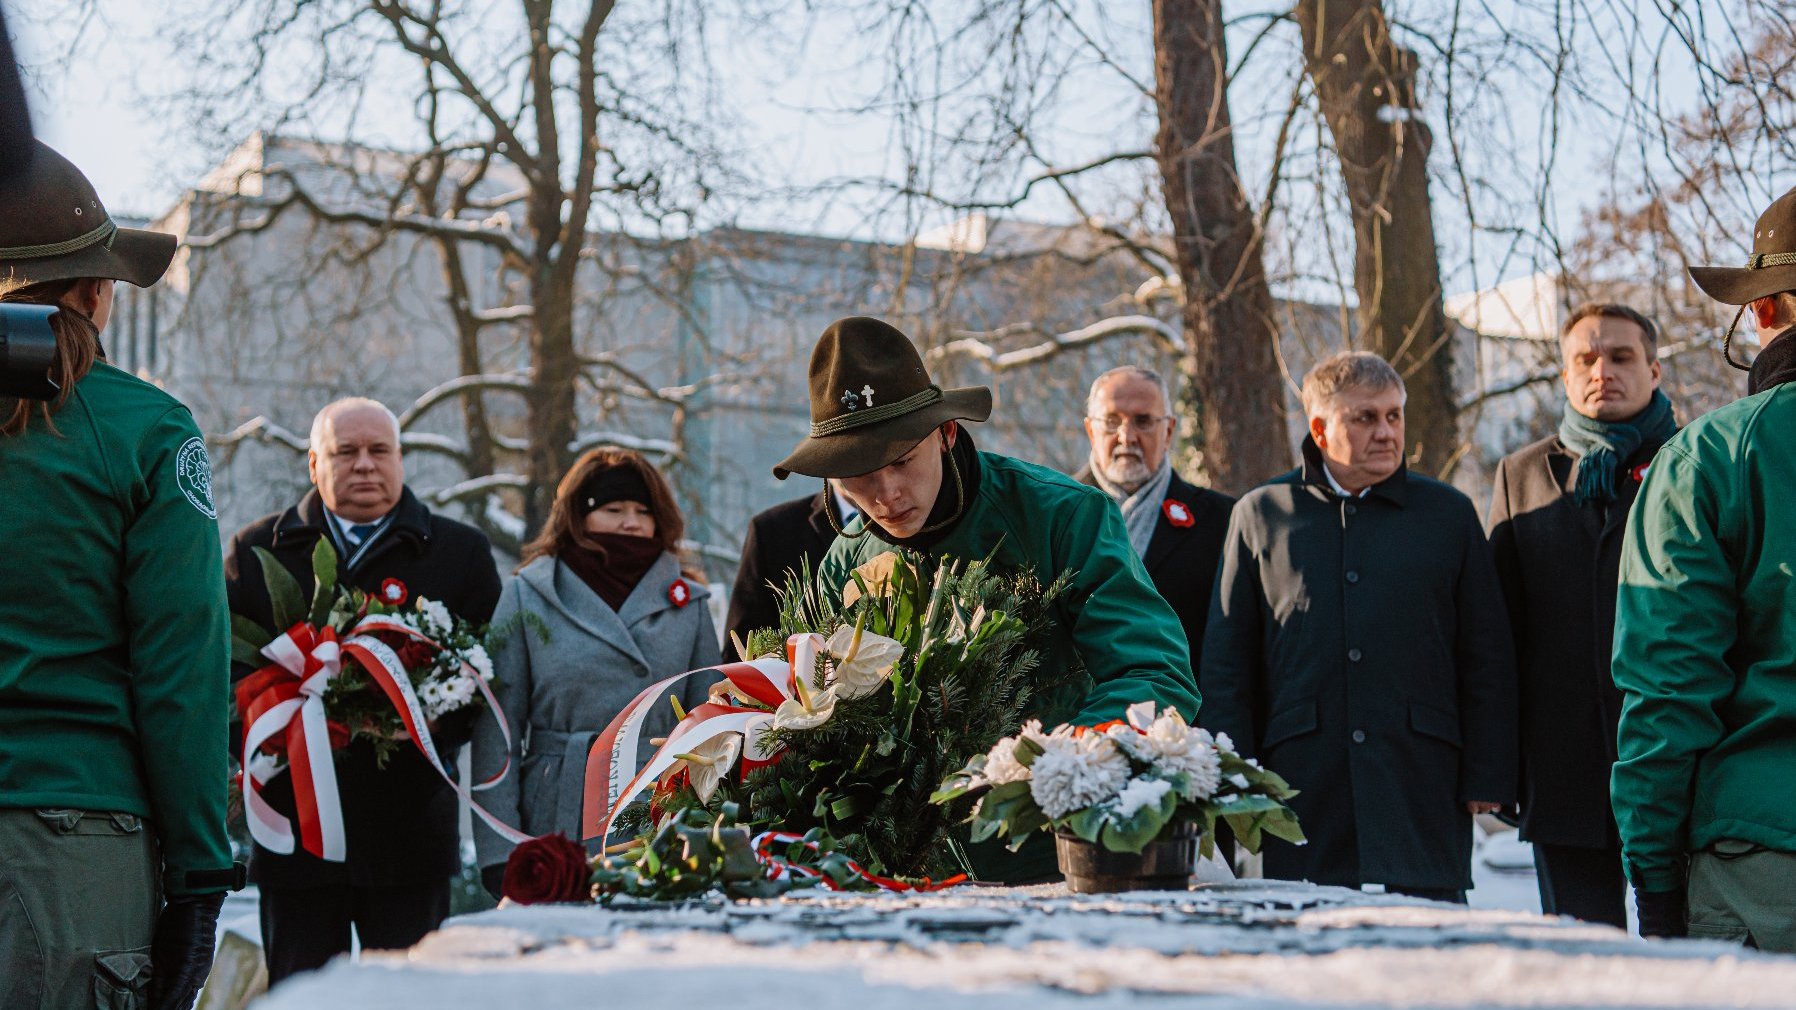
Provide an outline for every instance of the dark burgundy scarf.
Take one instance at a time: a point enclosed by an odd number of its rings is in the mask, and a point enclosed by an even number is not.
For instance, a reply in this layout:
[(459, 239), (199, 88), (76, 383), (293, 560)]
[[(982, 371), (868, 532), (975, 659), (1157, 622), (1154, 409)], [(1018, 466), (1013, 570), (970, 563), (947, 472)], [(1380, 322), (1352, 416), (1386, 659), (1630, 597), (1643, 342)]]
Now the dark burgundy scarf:
[(664, 552), (661, 542), (652, 538), (613, 533), (589, 534), (587, 538), (597, 544), (599, 549), (587, 549), (571, 542), (558, 553), (559, 559), (615, 611), (619, 611), (646, 572), (651, 568)]

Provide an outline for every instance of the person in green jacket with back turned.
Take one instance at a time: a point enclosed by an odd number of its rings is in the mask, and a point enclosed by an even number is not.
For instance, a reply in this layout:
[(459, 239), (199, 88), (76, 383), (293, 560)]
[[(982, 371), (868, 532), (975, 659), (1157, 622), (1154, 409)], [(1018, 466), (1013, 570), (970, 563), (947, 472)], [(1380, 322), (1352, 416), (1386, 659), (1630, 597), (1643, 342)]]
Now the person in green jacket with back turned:
[[(1091, 725), (1123, 716), (1128, 705), (1150, 700), (1195, 722), (1199, 700), (1184, 632), (1174, 611), (1156, 591), (1131, 544), (1118, 508), (1105, 493), (1051, 469), (976, 449), (960, 420), (983, 421), (991, 414), (991, 393), (985, 387), (944, 390), (932, 383), (917, 350), (903, 333), (876, 318), (852, 317), (833, 323), (821, 336), (810, 362), (811, 432), (773, 472), (782, 480), (792, 472), (839, 480), (839, 488), (861, 513), (842, 530), (819, 567), (819, 590), (837, 602), (854, 569), (894, 547), (932, 557), (978, 560), (992, 555), (998, 567), (1030, 571), (1045, 584), (1069, 574), (1070, 588), (1058, 601), (1052, 639), (1037, 645), (1049, 673), (1076, 672), (1068, 687), (1035, 699), (1028, 714), (1050, 727), (1063, 722)], [(970, 852), (979, 875), (1017, 882), (1054, 874), (1052, 845), (1027, 846), (1015, 856), (990, 843)]]
[(1695, 267), (1690, 275), (1710, 296), (1752, 312), (1763, 349), (1750, 367), (1748, 397), (1698, 418), (1665, 444), (1648, 469), (1628, 523), (1621, 564), (1612, 673), (1623, 699), (1611, 793), (1628, 876), (1636, 889), (1641, 934), (1729, 940), (1780, 952), (1796, 952), (1796, 579), (1796, 526), (1789, 521), (1796, 494), (1796, 456), (1789, 441), (1796, 427), (1796, 198), (1795, 189), (1776, 200), (1757, 222), (1750, 261), (1745, 268)]
[(117, 228), (80, 171), (54, 151), (37, 143), (26, 168), (0, 184), (0, 301), (54, 307), (55, 354), (47, 375), (60, 386), (47, 402), (0, 398), (0, 667), (0, 1006), (10, 1008), (141, 1007), (187, 1010), (208, 973), (224, 891), (242, 884), (225, 832), (229, 631), (220, 548), (204, 442), (187, 408), (163, 391), (106, 363), (99, 336), (109, 317), (115, 280), (150, 286), (165, 272), (177, 245), (173, 236)]

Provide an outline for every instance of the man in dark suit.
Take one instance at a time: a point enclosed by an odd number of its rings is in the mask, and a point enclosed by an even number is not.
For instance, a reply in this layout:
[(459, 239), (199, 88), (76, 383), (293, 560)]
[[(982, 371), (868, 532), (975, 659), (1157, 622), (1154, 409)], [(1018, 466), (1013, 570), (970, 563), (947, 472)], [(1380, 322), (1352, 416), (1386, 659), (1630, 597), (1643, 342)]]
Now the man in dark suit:
[(1572, 311), (1561, 332), (1562, 374), (1567, 397), (1559, 432), (1508, 455), (1497, 467), (1488, 525), (1497, 568), (1511, 618), (1518, 661), (1521, 744), (1521, 838), (1532, 843), (1543, 910), (1625, 928), (1626, 883), (1609, 790), (1621, 702), (1610, 671), (1622, 535), (1642, 477), (1657, 450), (1677, 430), (1670, 402), (1658, 389), (1657, 332), (1651, 320), (1625, 305), (1589, 304)]
[[(231, 611), (272, 629), (272, 609), (255, 547), (267, 549), (310, 595), (313, 585), (311, 555), (320, 537), (328, 537), (339, 555), (342, 582), (383, 596), (438, 600), (459, 618), (481, 624), (491, 618), (501, 586), (488, 541), (477, 529), (433, 514), (405, 487), (398, 426), (391, 412), (375, 401), (357, 398), (335, 402), (320, 412), (312, 428), (308, 465), (314, 488), (297, 505), (242, 528), (230, 544), (224, 561)], [(438, 926), (449, 910), (449, 879), (461, 869), (457, 795), (408, 741), (381, 765), (371, 744), (357, 740), (336, 757), (348, 859), (327, 863), (302, 850), (286, 855), (255, 846), (250, 877), (259, 885), (262, 934), (271, 984), (349, 951), (352, 924), (364, 949), (407, 947)], [(471, 733), (471, 719), (448, 716), (434, 734), (446, 764)], [(291, 777), (279, 776), (265, 794), (277, 810), (292, 817)]]
[(1177, 613), (1193, 657), (1199, 656), (1216, 572), (1234, 498), (1187, 483), (1172, 470), (1170, 457), (1176, 426), (1167, 385), (1158, 372), (1134, 366), (1122, 366), (1101, 374), (1089, 388), (1084, 425), (1091, 447), (1089, 461), (1076, 478), (1107, 492), (1121, 508), (1132, 542), (1155, 587)]
[(725, 661), (738, 661), (736, 641), (746, 644), (750, 632), (779, 625), (779, 609), (775, 588), (783, 588), (791, 574), (799, 572), (807, 562), (813, 574), (842, 526), (859, 513), (826, 482), (816, 494), (772, 506), (751, 518), (743, 543), (742, 555), (729, 601), (723, 654)]

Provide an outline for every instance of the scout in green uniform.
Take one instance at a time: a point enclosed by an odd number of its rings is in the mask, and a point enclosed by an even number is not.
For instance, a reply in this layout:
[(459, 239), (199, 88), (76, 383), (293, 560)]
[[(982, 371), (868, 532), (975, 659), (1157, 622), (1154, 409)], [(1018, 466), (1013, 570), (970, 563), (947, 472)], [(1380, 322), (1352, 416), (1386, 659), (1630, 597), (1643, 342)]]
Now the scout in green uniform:
[(0, 301), (56, 305), (57, 356), (50, 373), (62, 389), (48, 404), (0, 398), (0, 628), (0, 1007), (189, 1007), (209, 969), (222, 894), (239, 881), (225, 831), (229, 635), (219, 543), (205, 444), (187, 408), (164, 392), (104, 362), (98, 335), (110, 315), (114, 279), (150, 286), (163, 274), (176, 247), (173, 236), (116, 228), (81, 172), (41, 143), (24, 171), (0, 189)]
[(1796, 538), (1787, 510), (1796, 494), (1796, 456), (1789, 438), (1796, 425), (1796, 189), (1774, 201), (1755, 225), (1752, 253), (1745, 267), (1691, 267), (1691, 278), (1715, 299), (1750, 312), (1763, 348), (1749, 369), (1748, 396), (1696, 419), (1670, 439), (1652, 460), (1625, 529), (1611, 673), (1623, 697), (1611, 794), (1627, 874), (1635, 889), (1641, 935), (1726, 940), (1784, 953), (1796, 953), (1796, 728), (1796, 583), (1791, 574)]
[[(827, 552), (818, 574), (821, 591), (838, 600), (854, 568), (895, 547), (931, 556), (977, 559), (993, 555), (998, 566), (1032, 571), (1045, 583), (1066, 573), (1072, 584), (1059, 601), (1051, 640), (1037, 644), (1044, 666), (1056, 673), (1076, 664), (1082, 671), (1069, 687), (1036, 700), (1028, 714), (1049, 726), (1064, 722), (1091, 725), (1123, 716), (1129, 704), (1150, 700), (1196, 721), (1198, 697), (1186, 641), (1177, 616), (1154, 588), (1132, 546), (1118, 509), (1104, 493), (1051, 469), (976, 449), (960, 420), (984, 421), (991, 412), (991, 393), (983, 388), (943, 390), (932, 383), (915, 348), (901, 332), (879, 320), (853, 316), (826, 329), (810, 360), (811, 432), (773, 472), (782, 479), (792, 472), (840, 480), (842, 494), (860, 510)], [(1017, 880), (1052, 872), (1052, 851), (1025, 852), (983, 874)]]

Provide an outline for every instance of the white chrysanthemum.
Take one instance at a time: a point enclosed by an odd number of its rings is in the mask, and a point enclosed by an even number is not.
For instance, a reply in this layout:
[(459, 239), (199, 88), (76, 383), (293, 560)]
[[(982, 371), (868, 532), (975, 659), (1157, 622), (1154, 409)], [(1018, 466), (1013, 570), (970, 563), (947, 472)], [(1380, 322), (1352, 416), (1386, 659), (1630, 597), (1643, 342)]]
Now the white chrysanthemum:
[(421, 615), (426, 625), (423, 630), (427, 633), (446, 633), (453, 628), (453, 620), (446, 606), (440, 602), (420, 597), (416, 603), (417, 612)]
[(1130, 778), (1129, 760), (1107, 736), (1091, 733), (1075, 737), (1071, 727), (1063, 726), (1038, 741), (1045, 751), (1031, 764), (1031, 794), (1038, 806), (1051, 818), (1057, 818), (1115, 797)]
[(482, 681), (491, 682), (494, 677), (494, 670), (490, 656), (482, 645), (474, 644), (465, 655), (465, 660), (469, 666), (473, 668)]
[(1030, 770), (1018, 762), (1015, 756), (1015, 749), (1020, 738), (1010, 737), (999, 740), (987, 754), (983, 772), (984, 779), (994, 785), (1026, 780), (1030, 778)]
[(1129, 818), (1144, 808), (1158, 805), (1172, 787), (1171, 782), (1143, 777), (1131, 780), (1119, 793), (1116, 800), (1115, 813), (1118, 818)]
[(1154, 767), (1167, 776), (1181, 774), (1186, 776), (1187, 784), (1181, 795), (1194, 800), (1206, 799), (1215, 793), (1220, 781), (1220, 756), (1210, 732), (1187, 725), (1176, 710), (1168, 709), (1146, 727), (1145, 732), (1126, 726), (1113, 727), (1108, 734), (1131, 756)]

